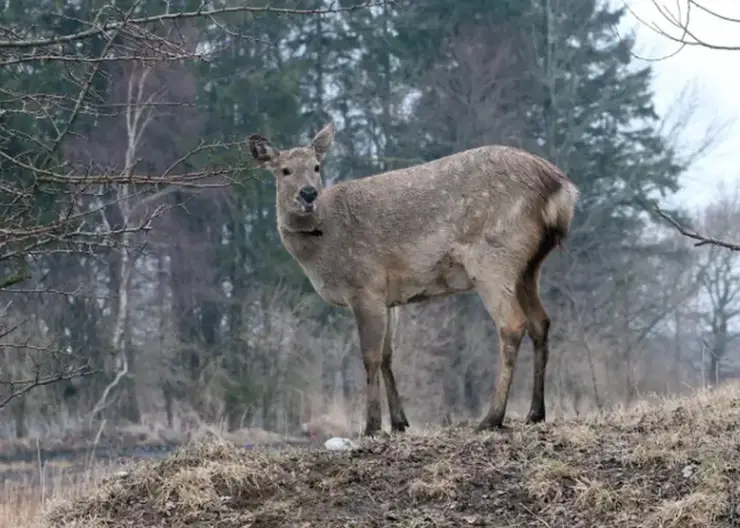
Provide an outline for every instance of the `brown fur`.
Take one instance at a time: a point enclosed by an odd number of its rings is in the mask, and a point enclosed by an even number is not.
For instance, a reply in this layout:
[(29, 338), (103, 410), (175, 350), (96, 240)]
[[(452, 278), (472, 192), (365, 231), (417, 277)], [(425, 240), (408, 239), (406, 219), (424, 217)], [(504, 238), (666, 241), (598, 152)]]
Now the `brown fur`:
[[(489, 411), (478, 427), (484, 429), (502, 426), (518, 351), (525, 332), (533, 339), (535, 355), (533, 392), (528, 422), (545, 420), (544, 388), (550, 321), (539, 297), (539, 275), (542, 262), (567, 236), (578, 196), (577, 188), (556, 166), (526, 151), (502, 146), (483, 146), (426, 163), (338, 184), (322, 190), (319, 165), (331, 146), (334, 132), (332, 123), (322, 129), (308, 146), (278, 151), (261, 135), (248, 138), (252, 155), (262, 166), (272, 171), (277, 181), (277, 223), (282, 243), (304, 270), (319, 295), (329, 303), (350, 308), (356, 320), (367, 377), (366, 434), (376, 433), (381, 427), (379, 379), (382, 374), (386, 386), (392, 431), (403, 431), (408, 425), (392, 372), (391, 307), (445, 295), (477, 291), (498, 328), (500, 337), (499, 377)], [(319, 190), (315, 211), (305, 214), (297, 198), (300, 188), (309, 184)]]

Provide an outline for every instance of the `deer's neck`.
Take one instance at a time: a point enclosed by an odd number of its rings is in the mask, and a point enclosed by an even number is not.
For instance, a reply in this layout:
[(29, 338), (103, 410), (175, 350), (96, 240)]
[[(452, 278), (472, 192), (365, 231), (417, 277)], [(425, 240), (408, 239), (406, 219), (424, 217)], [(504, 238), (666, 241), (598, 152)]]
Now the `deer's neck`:
[(321, 252), (325, 236), (321, 221), (320, 210), (316, 214), (306, 215), (294, 214), (287, 212), (278, 212), (278, 228), (283, 245), (300, 264), (306, 264), (317, 258)]
[(321, 225), (321, 219), (318, 214), (304, 215), (288, 213), (283, 213), (278, 215), (278, 226), (281, 231), (298, 235), (313, 236), (318, 236), (322, 232)]
[(345, 224), (343, 220), (346, 215), (344, 200), (344, 193), (342, 185), (336, 185), (322, 193), (317, 211), (311, 215), (297, 215), (290, 212), (278, 209), (278, 216), (277, 221), (281, 239), (287, 250), (301, 263), (308, 265), (312, 262), (325, 256), (327, 252), (332, 253), (337, 250), (337, 239), (345, 230)]

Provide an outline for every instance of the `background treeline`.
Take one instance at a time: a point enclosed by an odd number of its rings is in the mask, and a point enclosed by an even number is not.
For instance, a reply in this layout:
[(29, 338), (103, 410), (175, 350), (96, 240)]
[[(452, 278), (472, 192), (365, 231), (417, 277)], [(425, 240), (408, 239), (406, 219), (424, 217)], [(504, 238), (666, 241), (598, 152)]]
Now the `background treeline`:
[[(409, 165), (487, 143), (511, 144), (538, 153), (558, 164), (582, 190), (567, 252), (552, 255), (543, 273), (543, 293), (554, 322), (548, 392), (550, 415), (571, 414), (631, 401), (646, 392), (674, 393), (736, 376), (736, 319), (740, 311), (740, 285), (735, 253), (715, 246), (694, 248), (655, 214), (651, 200), (668, 198), (679, 189), (679, 178), (713, 138), (690, 151), (677, 148), (692, 111), (684, 100), (668, 120), (658, 117), (652, 103), (650, 64), (634, 59), (632, 38), (617, 30), (625, 9), (590, 0), (413, 0), (350, 10), (297, 14), (231, 9), (237, 2), (41, 0), (0, 5), (0, 264), (2, 268), (0, 374), (0, 435), (54, 433), (105, 419), (109, 424), (156, 422), (180, 429), (203, 423), (293, 431), (302, 423), (323, 418), (360, 422), (364, 376), (351, 314), (325, 306), (280, 244), (275, 227), (273, 181), (269, 175), (252, 169), (242, 142), (255, 131), (284, 147), (306, 141), (331, 118), (338, 128), (326, 173), (330, 183)], [(402, 308), (396, 360), (399, 385), (413, 425), (477, 416), (487, 403), (495, 376), (497, 338), (492, 324), (476, 295)], [(740, 200), (730, 191), (695, 218), (672, 210), (674, 217), (731, 239), (740, 228)], [(528, 341), (519, 358), (512, 410), (527, 402), (532, 373)], [(329, 1), (307, 0), (284, 7), (322, 12)]]

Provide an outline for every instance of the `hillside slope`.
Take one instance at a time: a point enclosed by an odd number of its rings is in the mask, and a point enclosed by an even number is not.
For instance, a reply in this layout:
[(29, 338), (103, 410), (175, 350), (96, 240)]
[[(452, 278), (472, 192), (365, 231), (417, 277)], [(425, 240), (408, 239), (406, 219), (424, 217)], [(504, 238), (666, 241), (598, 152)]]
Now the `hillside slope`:
[(221, 443), (194, 445), (163, 460), (135, 464), (125, 475), (111, 478), (90, 497), (56, 507), (46, 519), (49, 527), (152, 527), (156, 526), (267, 527), (372, 527), (479, 526), (502, 527), (707, 527), (740, 526), (740, 386), (726, 386), (713, 391), (702, 391), (685, 398), (647, 403), (629, 411), (581, 420), (528, 426), (513, 420), (507, 430), (476, 435), (470, 424), (363, 442), (359, 451), (339, 453), (293, 449), (283, 451), (245, 450)]

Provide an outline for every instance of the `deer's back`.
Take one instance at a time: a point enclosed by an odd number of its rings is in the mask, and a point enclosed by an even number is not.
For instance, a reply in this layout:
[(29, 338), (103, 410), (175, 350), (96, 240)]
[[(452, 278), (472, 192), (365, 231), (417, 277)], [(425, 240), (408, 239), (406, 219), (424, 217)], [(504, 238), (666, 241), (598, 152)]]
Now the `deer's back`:
[(506, 227), (510, 232), (520, 222), (540, 210), (551, 193), (559, 187), (561, 178), (566, 178), (555, 166), (526, 152), (513, 148), (497, 146), (486, 146), (466, 151), (424, 164), (339, 184), (334, 190), (342, 194), (341, 200), (346, 203), (346, 228), (373, 245), (422, 247), (430, 243), (450, 243), (473, 244), (481, 242), (487, 231), (491, 234)]

